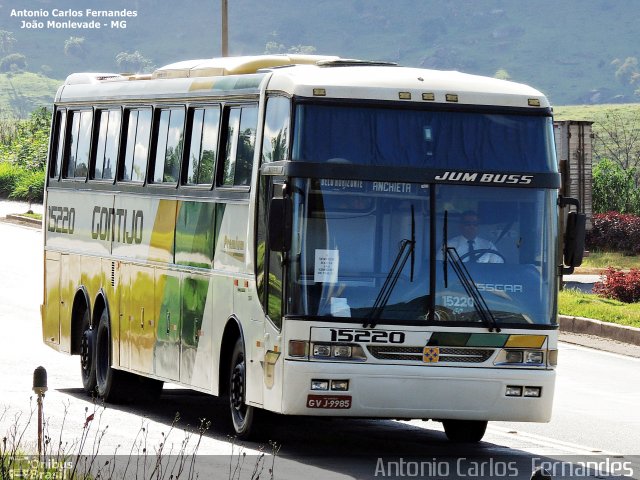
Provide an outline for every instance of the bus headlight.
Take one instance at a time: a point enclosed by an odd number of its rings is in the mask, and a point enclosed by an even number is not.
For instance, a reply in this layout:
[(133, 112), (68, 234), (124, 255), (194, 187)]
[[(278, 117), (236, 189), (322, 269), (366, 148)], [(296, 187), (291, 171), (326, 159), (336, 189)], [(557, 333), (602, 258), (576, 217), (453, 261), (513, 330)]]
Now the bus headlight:
[(545, 362), (544, 350), (506, 349), (499, 352), (494, 362), (495, 365), (510, 365), (514, 366), (518, 365), (531, 366), (544, 366)]
[(523, 352), (521, 351), (506, 351), (506, 363), (522, 363), (523, 361)]
[(314, 357), (330, 357), (332, 352), (332, 349), (330, 345), (324, 344), (315, 344), (314, 343), (312, 352)]
[(524, 354), (524, 360), (526, 364), (542, 364), (544, 360), (544, 356), (542, 351), (525, 351)]
[(311, 358), (321, 359), (342, 360), (353, 360), (364, 361), (366, 360), (366, 356), (362, 347), (354, 344), (338, 344), (327, 342), (329, 343), (311, 343)]

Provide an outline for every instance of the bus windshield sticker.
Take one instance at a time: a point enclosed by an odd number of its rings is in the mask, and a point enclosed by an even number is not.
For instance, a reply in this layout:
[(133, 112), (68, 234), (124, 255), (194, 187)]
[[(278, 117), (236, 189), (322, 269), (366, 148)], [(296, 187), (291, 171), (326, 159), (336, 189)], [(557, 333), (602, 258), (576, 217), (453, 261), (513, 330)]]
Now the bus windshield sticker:
[(338, 279), (339, 257), (339, 250), (315, 249), (315, 256), (314, 283), (336, 283)]
[(351, 317), (351, 311), (350, 307), (347, 302), (347, 298), (335, 297), (331, 297), (330, 308), (330, 312), (332, 316), (337, 317)]

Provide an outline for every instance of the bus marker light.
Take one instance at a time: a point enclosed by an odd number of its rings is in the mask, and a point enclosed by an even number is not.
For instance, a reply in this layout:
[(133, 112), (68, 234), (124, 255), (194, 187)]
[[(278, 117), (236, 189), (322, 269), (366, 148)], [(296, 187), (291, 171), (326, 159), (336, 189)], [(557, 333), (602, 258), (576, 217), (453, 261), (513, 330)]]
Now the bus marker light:
[(326, 90), (323, 88), (314, 88), (313, 91), (313, 95), (316, 96), (326, 96)]
[(311, 382), (311, 390), (325, 390), (323, 391), (329, 390), (329, 381), (327, 380), (312, 379)]
[(313, 356), (318, 357), (330, 357), (332, 349), (330, 345), (322, 344), (314, 344), (313, 347)]
[(289, 356), (294, 357), (306, 357), (308, 353), (308, 342), (300, 340), (289, 340)]
[(506, 354), (506, 362), (509, 363), (523, 363), (523, 352), (521, 351), (507, 351)]
[(350, 358), (352, 354), (352, 350), (350, 346), (344, 345), (337, 345), (333, 346), (333, 355), (334, 357), (343, 358)]
[(434, 101), (435, 99), (435, 94), (433, 93), (423, 93), (422, 95), (422, 99), (425, 101)]
[(505, 395), (507, 396), (514, 397), (518, 397), (522, 396), (522, 390), (523, 392), (522, 386), (507, 386)]
[(533, 387), (528, 386), (524, 387), (524, 397), (533, 397), (537, 398), (541, 397), (541, 387)]
[(458, 95), (456, 94), (446, 94), (446, 96), (445, 97), (447, 102), (458, 102)]
[(525, 351), (524, 353), (524, 357), (525, 363), (530, 364), (542, 364), (544, 361), (544, 356), (542, 351)]
[(530, 98), (529, 100), (528, 98), (528, 104), (529, 106), (540, 107), (541, 104), (539, 99), (534, 98)]
[(331, 390), (334, 391), (348, 391), (349, 387), (349, 381), (347, 380), (331, 380)]
[(402, 100), (411, 100), (411, 93), (409, 92), (399, 92), (399, 99)]

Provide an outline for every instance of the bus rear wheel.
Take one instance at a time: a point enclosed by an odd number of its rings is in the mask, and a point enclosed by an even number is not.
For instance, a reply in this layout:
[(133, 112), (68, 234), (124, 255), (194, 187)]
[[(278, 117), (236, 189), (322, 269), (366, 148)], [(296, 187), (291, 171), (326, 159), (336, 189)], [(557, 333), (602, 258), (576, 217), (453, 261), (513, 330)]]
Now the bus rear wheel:
[(442, 420), (446, 436), (450, 441), (460, 443), (476, 443), (482, 440), (485, 433), (488, 422), (486, 421), (468, 420)]
[(89, 309), (85, 309), (81, 322), (80, 356), (81, 376), (84, 390), (91, 394), (95, 393), (96, 383), (96, 371), (95, 348), (95, 330), (90, 328)]
[(115, 403), (127, 400), (129, 382), (127, 382), (127, 374), (112, 368), (112, 357), (111, 346), (110, 323), (109, 316), (106, 308), (101, 314), (95, 334), (95, 365), (96, 389), (98, 396), (107, 402)]
[(236, 436), (241, 439), (249, 439), (255, 432), (254, 426), (255, 408), (246, 404), (246, 359), (243, 342), (239, 337), (234, 347), (231, 357), (229, 377), (229, 403), (232, 423)]

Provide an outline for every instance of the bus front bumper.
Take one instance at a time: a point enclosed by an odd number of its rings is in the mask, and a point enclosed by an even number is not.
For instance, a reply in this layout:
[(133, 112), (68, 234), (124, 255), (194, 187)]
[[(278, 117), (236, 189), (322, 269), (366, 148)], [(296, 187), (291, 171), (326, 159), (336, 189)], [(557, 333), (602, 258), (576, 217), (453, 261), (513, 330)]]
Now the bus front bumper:
[[(445, 419), (539, 422), (549, 422), (551, 415), (555, 382), (555, 371), (543, 369), (469, 368), (438, 366), (371, 365), (361, 364), (308, 362), (285, 360), (284, 389), (282, 413), (291, 415), (344, 416), (372, 418)], [(312, 380), (327, 380), (331, 385), (331, 380), (348, 380), (348, 391), (311, 390)], [(536, 387), (540, 388), (540, 397), (506, 396), (508, 386), (513, 387)]]

